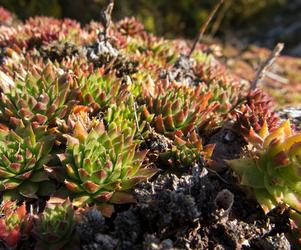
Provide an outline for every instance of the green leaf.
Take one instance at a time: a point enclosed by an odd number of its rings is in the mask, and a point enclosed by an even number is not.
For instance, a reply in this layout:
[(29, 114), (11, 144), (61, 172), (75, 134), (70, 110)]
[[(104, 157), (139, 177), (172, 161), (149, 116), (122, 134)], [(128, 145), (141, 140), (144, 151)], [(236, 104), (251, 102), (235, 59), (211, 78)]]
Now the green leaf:
[(236, 160), (228, 160), (226, 161), (237, 175), (241, 178), (240, 179), (241, 184), (255, 188), (263, 188), (265, 187), (264, 178), (264, 174), (259, 168), (256, 163), (253, 159), (238, 159)]
[(254, 190), (257, 201), (258, 201), (265, 213), (267, 213), (271, 210), (276, 206), (278, 205), (277, 201), (267, 192), (265, 188), (259, 188), (261, 189), (256, 189)]
[(146, 180), (148, 178), (144, 176), (136, 176), (134, 177), (133, 177), (129, 179), (127, 179), (122, 181), (122, 189), (120, 190), (127, 190), (131, 189), (136, 185), (139, 183), (140, 183)]
[(116, 204), (123, 204), (132, 203), (136, 203), (137, 201), (133, 195), (129, 193), (123, 192), (118, 191), (120, 192), (115, 192), (110, 200), (111, 203)]
[(90, 196), (86, 195), (82, 195), (84, 196), (79, 196), (74, 198), (72, 202), (73, 205), (77, 207), (82, 207), (87, 204), (89, 204), (89, 202), (91, 202)]

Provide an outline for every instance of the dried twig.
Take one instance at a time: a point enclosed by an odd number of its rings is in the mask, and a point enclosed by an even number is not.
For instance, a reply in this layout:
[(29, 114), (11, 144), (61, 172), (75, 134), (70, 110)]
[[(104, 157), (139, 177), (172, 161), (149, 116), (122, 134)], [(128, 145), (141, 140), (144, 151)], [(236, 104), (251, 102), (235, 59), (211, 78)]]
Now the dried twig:
[(227, 12), (233, 3), (233, 0), (227, 0), (220, 11), (216, 18), (216, 21), (213, 23), (212, 28), (210, 34), (211, 37), (215, 36), (216, 33), (219, 29), (223, 20), (226, 15)]
[(258, 84), (265, 76), (268, 70), (272, 65), (280, 54), (284, 47), (284, 44), (282, 43), (278, 43), (271, 54), (270, 55), (262, 64), (258, 70), (256, 74), (255, 78), (252, 82), (250, 87), (250, 91), (256, 89), (256, 88)]
[[(280, 54), (284, 47), (284, 44), (282, 43), (278, 43), (272, 52), (269, 56), (262, 64), (258, 70), (255, 77), (250, 86), (249, 90), (249, 94), (250, 94), (252, 90), (255, 90), (259, 82), (264, 78), (268, 71), (268, 70), (272, 65)], [(236, 109), (236, 108), (247, 100), (248, 96), (248, 95), (240, 98), (238, 100), (232, 107), (228, 113), (230, 113)]]
[(114, 5), (114, 0), (110, 0), (110, 2), (106, 8), (101, 11), (100, 16), (100, 20), (104, 28), (102, 35), (103, 34), (105, 42), (107, 39), (107, 34), (109, 27), (110, 27), (112, 18), (111, 19), (112, 12)]
[(266, 77), (278, 82), (282, 84), (288, 84), (289, 82), (290, 81), (286, 78), (272, 72), (266, 72)]
[(224, 0), (219, 0), (219, 1), (214, 7), (208, 17), (204, 24), (202, 25), (200, 29), (197, 37), (188, 55), (189, 58), (195, 49), (196, 47), (196, 46), (203, 37), (204, 34), (209, 24), (219, 8), (223, 4)]

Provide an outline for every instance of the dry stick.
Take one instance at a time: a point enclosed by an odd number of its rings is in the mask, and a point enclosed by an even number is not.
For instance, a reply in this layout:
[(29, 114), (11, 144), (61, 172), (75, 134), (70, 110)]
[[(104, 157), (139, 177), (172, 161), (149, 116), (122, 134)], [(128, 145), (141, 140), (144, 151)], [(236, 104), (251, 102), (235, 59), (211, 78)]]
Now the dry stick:
[(219, 29), (224, 18), (228, 10), (231, 6), (233, 3), (233, 1), (231, 0), (227, 0), (220, 11), (216, 18), (216, 21), (213, 23), (212, 28), (210, 34), (211, 37), (214, 37), (216, 33)]
[[(284, 47), (284, 44), (282, 43), (278, 43), (272, 52), (269, 56), (262, 64), (258, 70), (255, 77), (250, 86), (249, 93), (256, 88), (259, 82), (264, 78), (268, 71), (268, 70), (272, 65), (280, 54)], [(233, 106), (228, 113), (230, 113), (233, 111), (241, 104), (245, 101), (247, 100), (247, 96), (243, 96), (245, 97), (239, 99), (235, 105), (233, 105)]]
[(196, 46), (201, 39), (202, 39), (205, 32), (209, 24), (219, 8), (223, 4), (224, 0), (219, 0), (219, 2), (215, 5), (213, 9), (209, 15), (206, 21), (201, 27), (199, 31), (198, 35), (188, 55), (189, 58), (195, 49), (196, 47)]
[(284, 47), (284, 44), (282, 43), (278, 43), (271, 54), (270, 55), (257, 71), (255, 78), (251, 84), (250, 89), (250, 91), (256, 89), (256, 88), (258, 84), (265, 76), (268, 70), (272, 65), (280, 54)]
[(103, 28), (103, 33), (105, 41), (107, 41), (107, 33), (109, 28), (111, 24), (111, 22), (112, 16), (111, 18), (113, 7), (114, 9), (114, 0), (110, 0), (110, 2), (107, 7), (103, 10), (101, 11), (100, 16), (101, 23), (102, 23), (104, 27)]

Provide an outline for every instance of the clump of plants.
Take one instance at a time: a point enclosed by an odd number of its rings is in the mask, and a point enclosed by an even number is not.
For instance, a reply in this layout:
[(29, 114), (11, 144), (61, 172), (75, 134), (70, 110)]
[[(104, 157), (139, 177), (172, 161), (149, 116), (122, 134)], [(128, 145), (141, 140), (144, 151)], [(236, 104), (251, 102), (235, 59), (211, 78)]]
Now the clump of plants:
[[(301, 202), (300, 189), (301, 181), (299, 156), (301, 134), (293, 131), (288, 119), (270, 133), (266, 121), (257, 134), (252, 127), (249, 132), (249, 145), (250, 149), (245, 152), (242, 159), (232, 160), (227, 162), (238, 176), (241, 184), (252, 188), (256, 198), (266, 213), (279, 205), (283, 205), (292, 209), (297, 214), (301, 212)], [(295, 215), (294, 226), (298, 225), (298, 215)]]
[(248, 137), (250, 129), (252, 129), (258, 133), (262, 128), (265, 123), (270, 131), (274, 130), (280, 122), (278, 115), (272, 110), (272, 102), (271, 98), (260, 89), (256, 89), (251, 91), (247, 94), (245, 99), (242, 103), (239, 108), (234, 111), (236, 117), (235, 122), (233, 126), (235, 130), (239, 131), (244, 137)]
[[(290, 229), (279, 229), (278, 234), (290, 231), (298, 242), (300, 229), (300, 172), (299, 165), (300, 134), (294, 132), (288, 121), (279, 126), (279, 119), (274, 111), (269, 98), (261, 89), (247, 91), (247, 86), (230, 74), (219, 60), (218, 48), (199, 43), (211, 18), (223, 1), (218, 2), (191, 48), (187, 41), (176, 40), (172, 41), (157, 37), (146, 32), (142, 24), (135, 19), (126, 19), (114, 24), (111, 17), (114, 4), (111, 0), (109, 4), (101, 13), (101, 20), (82, 27), (74, 21), (40, 17), (8, 25), (5, 20), (11, 17), (1, 8), (0, 13), (6, 13), (0, 27), (0, 190), (1, 195), (0, 242), (4, 247), (36, 249), (112, 249), (118, 247), (122, 249), (139, 249), (148, 245), (167, 246), (182, 249), (185, 244), (191, 248), (202, 249), (211, 248), (210, 242), (217, 242), (216, 230), (222, 230), (230, 238), (228, 230), (247, 228), (236, 212), (242, 207), (256, 207), (256, 200), (242, 201), (242, 190), (236, 184), (231, 172), (217, 167), (224, 161), (220, 150), (224, 145), (231, 151), (233, 140), (225, 144), (224, 136), (219, 134), (226, 129), (233, 131), (245, 141), (238, 149), (244, 152), (240, 158), (228, 162), (241, 181), (242, 186), (248, 186), (254, 193), (257, 200), (267, 212), (278, 206), (290, 215)], [(270, 229), (263, 228), (269, 219), (256, 210), (253, 214), (257, 221), (251, 228), (256, 227), (248, 245), (252, 245), (252, 237), (265, 240), (258, 232), (263, 229), (268, 234)], [(220, 209), (216, 201), (218, 194), (225, 189), (230, 189), (226, 193), (237, 198), (227, 211)], [(129, 236), (125, 231), (126, 226), (133, 228), (133, 234)], [(234, 242), (224, 248), (234, 249)], [(236, 224), (229, 217), (230, 209)], [(226, 244), (227, 240), (216, 244)]]

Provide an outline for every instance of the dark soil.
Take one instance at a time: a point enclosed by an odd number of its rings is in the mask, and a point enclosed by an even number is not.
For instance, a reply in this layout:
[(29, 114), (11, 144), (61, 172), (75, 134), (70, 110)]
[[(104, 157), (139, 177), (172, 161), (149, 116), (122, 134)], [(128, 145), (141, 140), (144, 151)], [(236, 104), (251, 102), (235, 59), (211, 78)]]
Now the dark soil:
[(153, 182), (141, 184), (135, 191), (139, 202), (135, 205), (119, 213), (113, 218), (105, 222), (99, 213), (95, 210), (82, 221), (78, 228), (82, 239), (83, 249), (290, 249), (290, 245), (283, 234), (288, 228), (282, 225), (288, 225), (288, 217), (286, 213), (282, 213), (278, 210), (272, 211), (268, 216), (264, 215), (260, 207), (252, 197), (247, 197), (245, 192), (239, 188), (231, 178), (227, 178), (228, 184), (224, 183), (218, 176), (208, 173), (206, 169), (199, 170), (197, 165), (190, 172), (179, 177), (173, 174), (161, 175)]

